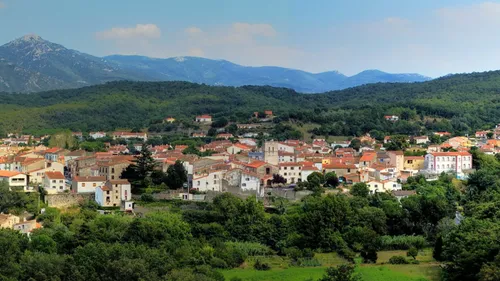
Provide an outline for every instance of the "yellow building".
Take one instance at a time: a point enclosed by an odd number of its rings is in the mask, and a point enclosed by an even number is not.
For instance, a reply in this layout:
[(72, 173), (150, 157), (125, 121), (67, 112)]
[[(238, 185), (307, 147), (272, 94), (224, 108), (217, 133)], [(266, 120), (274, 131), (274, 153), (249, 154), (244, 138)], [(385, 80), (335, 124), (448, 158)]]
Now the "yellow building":
[(422, 156), (405, 156), (404, 159), (404, 164), (403, 166), (404, 170), (412, 170), (416, 171), (424, 169), (424, 157)]

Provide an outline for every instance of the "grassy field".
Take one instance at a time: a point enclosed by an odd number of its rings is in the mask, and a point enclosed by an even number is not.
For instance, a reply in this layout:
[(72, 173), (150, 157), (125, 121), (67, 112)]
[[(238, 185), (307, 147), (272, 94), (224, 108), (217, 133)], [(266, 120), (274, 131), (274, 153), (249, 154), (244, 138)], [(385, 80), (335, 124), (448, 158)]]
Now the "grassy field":
[[(256, 258), (251, 258), (240, 268), (224, 271), (222, 271), (227, 281), (234, 277), (238, 277), (245, 281), (295, 281), (316, 280), (322, 277), (329, 266), (335, 266), (345, 262), (342, 258), (335, 254), (316, 254), (315, 258), (323, 265), (319, 267), (293, 267), (289, 266), (289, 262), (286, 258), (274, 256), (270, 257), (259, 257), (259, 260), (269, 264), (272, 269), (268, 271), (257, 271), (252, 268)], [(381, 264), (388, 261), (391, 256), (398, 255), (406, 256), (406, 251), (385, 251), (379, 252), (377, 264), (371, 265), (359, 265), (356, 270), (362, 277), (362, 281), (439, 281), (440, 269), (438, 265), (433, 262), (431, 250), (422, 250), (417, 258), (422, 263), (418, 265), (397, 265)]]

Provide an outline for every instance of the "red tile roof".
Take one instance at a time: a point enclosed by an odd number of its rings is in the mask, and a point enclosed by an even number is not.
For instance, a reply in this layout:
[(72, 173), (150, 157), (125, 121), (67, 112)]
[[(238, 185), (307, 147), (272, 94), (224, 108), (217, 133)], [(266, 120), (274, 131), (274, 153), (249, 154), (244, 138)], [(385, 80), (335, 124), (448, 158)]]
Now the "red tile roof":
[(9, 177), (16, 176), (20, 174), (22, 174), (16, 171), (14, 171), (0, 170), (0, 177)]
[(252, 168), (258, 168), (267, 164), (266, 162), (260, 161), (254, 161), (254, 162), (246, 164), (244, 165)]
[(50, 179), (63, 179), (63, 180), (65, 179), (64, 175), (60, 172), (45, 172), (45, 176)]
[(73, 181), (80, 182), (104, 182), (106, 181), (106, 177), (102, 176), (75, 176), (74, 178), (73, 176)]

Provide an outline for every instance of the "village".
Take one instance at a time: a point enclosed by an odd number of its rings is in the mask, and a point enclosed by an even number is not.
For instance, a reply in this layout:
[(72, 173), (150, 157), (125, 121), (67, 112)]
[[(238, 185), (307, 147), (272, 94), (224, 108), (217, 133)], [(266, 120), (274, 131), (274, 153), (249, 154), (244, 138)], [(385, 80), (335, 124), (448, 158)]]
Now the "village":
[[(400, 199), (416, 193), (412, 190), (403, 190), (403, 185), (409, 177), (422, 176), (429, 181), (436, 180), (441, 173), (451, 174), (458, 179), (466, 179), (473, 171), (473, 159), (470, 149), (475, 147), (485, 154), (494, 155), (500, 153), (500, 124), (490, 130), (476, 132), (474, 136), (453, 136), (448, 132), (434, 132), (430, 135), (416, 136), (385, 136), (383, 140), (375, 140), (370, 134), (344, 141), (328, 141), (323, 138), (316, 138), (309, 141), (290, 139), (279, 141), (270, 139), (260, 142), (248, 135), (235, 136), (222, 130), (210, 142), (195, 148), (202, 153), (211, 152), (203, 156), (191, 154), (189, 145), (176, 144), (148, 145), (147, 140), (152, 136), (145, 132), (116, 131), (112, 132), (73, 132), (71, 136), (78, 140), (87, 139), (113, 139), (122, 144), (104, 143), (106, 152), (90, 152), (82, 149), (72, 150), (61, 147), (48, 147), (43, 145), (43, 139), (51, 136), (38, 137), (12, 134), (0, 141), (0, 179), (6, 182), (11, 190), (22, 192), (41, 192), (44, 203), (50, 207), (65, 208), (84, 200), (94, 200), (102, 209), (110, 208), (126, 212), (134, 212), (134, 201), (141, 196), (132, 194), (131, 183), (122, 177), (123, 171), (136, 161), (137, 156), (131, 150), (140, 151), (144, 149), (150, 151), (158, 169), (164, 172), (178, 161), (182, 164), (187, 174), (187, 180), (181, 189), (164, 191), (154, 195), (162, 199), (199, 200), (209, 200), (207, 194), (229, 192), (243, 196), (252, 196), (262, 200), (272, 191), (299, 191), (304, 189), (303, 185), (313, 173), (324, 175), (334, 173), (338, 183), (333, 191), (348, 193), (351, 185), (365, 182), (371, 193), (388, 192)], [(16, 229), (27, 233), (42, 226), (34, 220), (27, 220), (10, 214), (0, 214), (0, 227)], [(212, 117), (206, 114), (195, 117), (195, 122), (207, 125), (212, 124)], [(237, 124), (238, 128), (250, 129), (257, 128), (261, 124)], [(189, 138), (206, 138), (205, 132), (192, 132)], [(273, 117), (272, 111), (265, 111), (260, 118), (267, 120)], [(384, 116), (388, 122), (397, 122), (398, 116)], [(392, 143), (397, 141), (403, 149), (395, 149)], [(442, 140), (440, 144), (430, 142), (437, 137)], [(171, 123), (176, 120), (169, 116), (164, 122)]]

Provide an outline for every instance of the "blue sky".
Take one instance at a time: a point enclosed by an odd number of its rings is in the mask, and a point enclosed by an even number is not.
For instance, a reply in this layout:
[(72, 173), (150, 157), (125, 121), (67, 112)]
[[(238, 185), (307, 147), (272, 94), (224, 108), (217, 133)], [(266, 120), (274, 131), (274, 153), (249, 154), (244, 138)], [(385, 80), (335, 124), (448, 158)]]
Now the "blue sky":
[(500, 58), (497, 54), (500, 47), (500, 1), (446, 0), (287, 0), (184, 0), (180, 1), (164, 0), (82, 0), (78, 1), (62, 0), (0, 0), (0, 43), (5, 43), (28, 33), (35, 33), (50, 41), (94, 55), (102, 56), (112, 54), (136, 54), (156, 57), (199, 56), (216, 59), (226, 59), (240, 64), (253, 66), (274, 65), (300, 69), (313, 72), (336, 70), (351, 75), (366, 69), (378, 69), (389, 72), (413, 72), (435, 77), (445, 74), (500, 69)]

